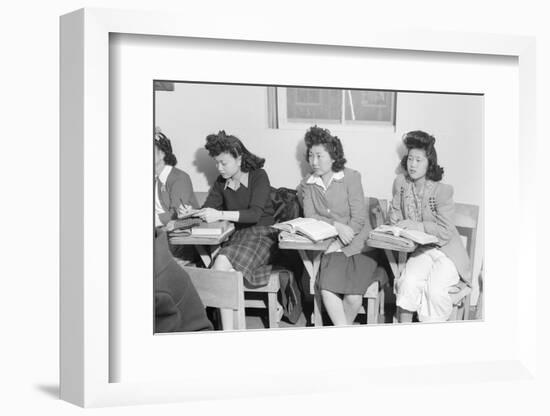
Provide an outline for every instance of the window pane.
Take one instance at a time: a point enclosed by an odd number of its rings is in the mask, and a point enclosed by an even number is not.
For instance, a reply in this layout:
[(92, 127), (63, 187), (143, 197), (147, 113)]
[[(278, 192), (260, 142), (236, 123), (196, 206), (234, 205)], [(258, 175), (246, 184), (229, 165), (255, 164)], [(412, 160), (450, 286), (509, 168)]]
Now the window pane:
[(289, 121), (308, 120), (330, 120), (341, 121), (341, 90), (335, 89), (320, 89), (298, 88), (287, 88), (287, 118)]
[(393, 122), (393, 102), (394, 92), (361, 90), (347, 90), (345, 96), (345, 109), (346, 121), (368, 121), (389, 122)]

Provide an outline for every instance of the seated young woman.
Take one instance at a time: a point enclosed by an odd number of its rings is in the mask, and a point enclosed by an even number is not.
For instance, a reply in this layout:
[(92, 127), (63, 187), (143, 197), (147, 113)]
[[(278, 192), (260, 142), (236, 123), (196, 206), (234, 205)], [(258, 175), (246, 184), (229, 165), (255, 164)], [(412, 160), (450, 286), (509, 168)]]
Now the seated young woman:
[[(171, 142), (163, 133), (156, 132), (154, 142), (155, 182), (155, 227), (162, 227), (167, 226), (170, 221), (176, 219), (179, 215), (184, 213), (193, 208), (198, 208), (198, 203), (195, 196), (191, 179), (187, 173), (175, 167), (177, 163), (177, 159), (173, 152)], [(173, 255), (178, 259), (186, 263), (193, 260), (195, 256), (194, 250), (188, 247), (170, 245), (170, 249)]]
[(366, 248), (366, 242), (369, 227), (360, 172), (345, 167), (346, 161), (341, 141), (328, 130), (314, 126), (305, 133), (306, 158), (314, 172), (300, 184), (303, 200), (304, 216), (318, 219), (334, 225), (338, 232), (338, 237), (325, 252), (321, 260), (319, 282), (323, 303), (334, 325), (339, 326), (352, 324), (362, 304), (364, 293), (373, 282), (377, 265), (377, 252)]
[(453, 187), (441, 182), (444, 170), (438, 163), (434, 137), (423, 131), (411, 131), (405, 135), (403, 142), (407, 149), (407, 153), (400, 162), (405, 173), (397, 176), (393, 184), (393, 196), (389, 212), (391, 224), (407, 229), (419, 230), (438, 237), (437, 245), (420, 246), (409, 256), (403, 272), (394, 282), (399, 322), (411, 322), (413, 313), (417, 312), (419, 321), (446, 321), (451, 315), (453, 306), (449, 291), (450, 287), (456, 284), (461, 277), (466, 283), (470, 281), (468, 256), (453, 221), (454, 212)]
[[(236, 230), (222, 246), (212, 265), (212, 269), (228, 271), (236, 270), (242, 272), (247, 285), (255, 287), (264, 285), (268, 283), (271, 270), (270, 262), (277, 248), (276, 231), (270, 227), (274, 222), (274, 211), (270, 195), (270, 182), (267, 174), (263, 167), (266, 160), (251, 153), (238, 138), (222, 131), (218, 133), (207, 136), (205, 147), (215, 162), (219, 175), (210, 190), (202, 209), (197, 216), (208, 222), (227, 220), (235, 223)], [(224, 327), (232, 327), (232, 314), (221, 311), (222, 323)]]
[(170, 220), (177, 218), (178, 213), (182, 213), (191, 208), (198, 208), (198, 204), (195, 196), (191, 179), (187, 173), (175, 167), (177, 163), (177, 159), (173, 152), (170, 140), (161, 132), (155, 134), (155, 151), (154, 155), (155, 159), (155, 212), (156, 214), (155, 225), (158, 226), (166, 225)]

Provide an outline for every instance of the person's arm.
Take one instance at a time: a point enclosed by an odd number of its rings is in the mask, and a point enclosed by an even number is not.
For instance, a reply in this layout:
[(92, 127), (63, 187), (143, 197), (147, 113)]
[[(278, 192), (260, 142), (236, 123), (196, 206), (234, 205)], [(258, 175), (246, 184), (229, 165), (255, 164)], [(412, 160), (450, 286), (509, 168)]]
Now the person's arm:
[(453, 236), (454, 224), (453, 220), (454, 216), (454, 206), (453, 195), (454, 191), (452, 186), (444, 184), (440, 184), (434, 196), (434, 207), (432, 211), (436, 221), (423, 221), (422, 225), (426, 233), (436, 236), (441, 241), (439, 242), (443, 245), (449, 242)]
[(193, 187), (190, 177), (185, 172), (173, 183), (171, 191), (171, 199), (173, 207), (177, 210), (180, 205), (196, 205), (194, 194)]
[(159, 213), (155, 213), (155, 217), (154, 224), (155, 222), (155, 227), (161, 227), (167, 224), (163, 222), (162, 221), (160, 217)]
[[(257, 223), (264, 212), (264, 210), (270, 196), (270, 183), (267, 174), (263, 169), (259, 169), (255, 175), (254, 174), (250, 183), (249, 182), (251, 196), (250, 203), (248, 208), (237, 211), (239, 215), (237, 221), (241, 223)], [(233, 215), (231, 211), (224, 211), (224, 214)]]
[(174, 215), (172, 210), (167, 211), (159, 212), (157, 214), (158, 221), (159, 220), (162, 225), (166, 225), (169, 221), (173, 219), (173, 215)]
[(367, 216), (364, 193), (361, 181), (361, 176), (359, 172), (349, 172), (350, 179), (348, 185), (348, 201), (350, 208), (350, 220), (347, 225), (353, 230), (354, 234), (358, 234), (362, 229), (366, 222)]
[(395, 226), (398, 222), (403, 220), (403, 214), (401, 210), (401, 192), (402, 176), (397, 176), (394, 180), (392, 188), (392, 201), (390, 202), (388, 214), (390, 224)]

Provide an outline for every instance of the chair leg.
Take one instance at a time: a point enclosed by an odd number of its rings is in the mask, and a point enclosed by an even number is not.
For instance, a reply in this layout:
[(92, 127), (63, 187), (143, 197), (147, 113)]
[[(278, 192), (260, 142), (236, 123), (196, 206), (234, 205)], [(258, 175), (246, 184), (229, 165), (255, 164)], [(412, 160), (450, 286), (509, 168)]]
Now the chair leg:
[(372, 324), (377, 323), (378, 313), (376, 302), (374, 299), (368, 298), (367, 301), (367, 324)]
[(464, 312), (464, 316), (463, 319), (465, 320), (469, 320), (470, 318), (470, 309), (471, 297), (469, 293), (468, 295), (466, 295), (463, 301)]
[(270, 293), (267, 293), (268, 312), (269, 328), (274, 328), (278, 327), (277, 316), (277, 293), (273, 292), (268, 292)]
[(457, 305), (453, 305), (452, 313), (451, 314), (448, 320), (449, 321), (456, 321), (457, 319), (458, 313), (458, 309)]
[(384, 319), (385, 313), (385, 294), (383, 288), (381, 287), (378, 293), (379, 314), (378, 321), (382, 323), (386, 322), (385, 321), (385, 317)]

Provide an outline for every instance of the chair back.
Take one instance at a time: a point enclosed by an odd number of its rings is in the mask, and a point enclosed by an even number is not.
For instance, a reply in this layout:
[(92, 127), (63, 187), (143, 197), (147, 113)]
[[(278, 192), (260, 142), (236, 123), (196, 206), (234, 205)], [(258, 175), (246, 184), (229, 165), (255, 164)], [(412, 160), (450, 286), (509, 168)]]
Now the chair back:
[(365, 203), (367, 210), (367, 217), (370, 221), (372, 229), (374, 229), (380, 225), (385, 223), (387, 214), (387, 200), (383, 199), (379, 199), (374, 197), (365, 197)]
[(466, 238), (466, 248), (470, 261), (470, 271), (473, 275), (474, 260), (476, 245), (477, 228), (478, 224), (479, 211), (479, 207), (475, 205), (459, 203), (455, 203), (455, 210), (454, 223), (460, 235)]
[(243, 277), (241, 272), (216, 271), (216, 270), (188, 267), (183, 267), (184, 271), (188, 274), (202, 301), (205, 306), (233, 310), (234, 316), (234, 329), (245, 329), (245, 315), (244, 284)]

